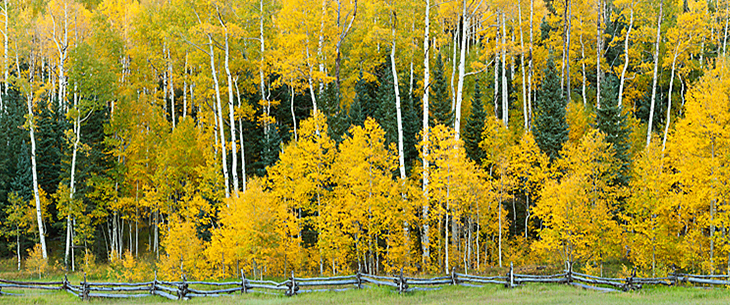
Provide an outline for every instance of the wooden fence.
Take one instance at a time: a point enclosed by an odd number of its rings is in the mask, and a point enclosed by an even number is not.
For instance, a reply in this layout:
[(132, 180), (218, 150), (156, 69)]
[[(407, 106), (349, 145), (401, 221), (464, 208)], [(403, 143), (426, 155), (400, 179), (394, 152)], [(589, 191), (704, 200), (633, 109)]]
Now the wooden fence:
[(509, 272), (503, 276), (480, 276), (458, 273), (453, 270), (450, 275), (430, 278), (404, 277), (402, 270), (399, 276), (383, 276), (359, 273), (347, 276), (340, 276), (305, 278), (295, 277), (293, 271), (287, 280), (281, 282), (247, 279), (241, 271), (241, 281), (220, 282), (188, 281), (184, 275), (180, 281), (173, 282), (157, 280), (156, 274), (154, 281), (135, 283), (89, 282), (85, 278), (77, 285), (73, 285), (65, 276), (63, 281), (53, 282), (36, 282), (0, 280), (0, 296), (22, 296), (22, 293), (10, 293), (2, 289), (9, 289), (23, 291), (36, 290), (65, 291), (84, 300), (92, 298), (137, 298), (157, 295), (173, 300), (185, 300), (195, 297), (214, 297), (236, 293), (259, 293), (292, 296), (304, 293), (331, 291), (335, 292), (372, 287), (376, 285), (392, 287), (394, 292), (401, 293), (416, 291), (438, 290), (445, 285), (458, 285), (472, 287), (482, 287), (486, 285), (502, 285), (507, 288), (513, 288), (529, 283), (549, 283), (570, 285), (604, 292), (639, 290), (644, 285), (663, 285), (667, 286), (690, 285), (712, 286), (721, 285), (730, 285), (730, 277), (726, 275), (697, 275), (673, 273), (666, 277), (654, 278), (635, 277), (635, 272), (628, 278), (605, 278), (574, 272), (570, 269), (562, 273), (550, 275), (532, 275), (515, 273), (511, 265)]

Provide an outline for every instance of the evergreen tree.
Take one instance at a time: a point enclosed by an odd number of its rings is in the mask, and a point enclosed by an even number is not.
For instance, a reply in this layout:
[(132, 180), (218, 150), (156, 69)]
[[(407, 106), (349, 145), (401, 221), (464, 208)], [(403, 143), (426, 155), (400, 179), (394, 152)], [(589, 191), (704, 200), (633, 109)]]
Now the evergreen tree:
[(416, 98), (410, 94), (405, 94), (405, 98), (403, 101), (403, 112), (404, 154), (407, 175), (410, 174), (415, 162), (420, 163), (418, 147), (416, 147), (420, 140), (419, 135), (422, 128), (422, 107), (416, 102)]
[(6, 203), (8, 194), (13, 191), (11, 182), (17, 171), (18, 159), (24, 142), (29, 140), (27, 131), (21, 128), (25, 122), (25, 114), (27, 114), (27, 108), (24, 108), (25, 104), (25, 99), (16, 90), (10, 90), (8, 95), (4, 96), (5, 109), (0, 112), (0, 208)]
[(355, 87), (355, 91), (356, 95), (353, 104), (354, 108), (351, 106), (349, 117), (350, 115), (350, 124), (355, 125), (362, 126), (367, 117), (372, 117), (374, 118), (378, 108), (376, 97), (376, 84), (368, 81), (364, 78), (362, 69)]
[(454, 115), (451, 109), (451, 102), (448, 87), (444, 73), (444, 67), (441, 54), (439, 54), (435, 63), (433, 73), (433, 82), (431, 83), (430, 114), (430, 121), (429, 123), (431, 127), (441, 124), (448, 126), (453, 127)]
[(349, 126), (348, 118), (345, 111), (342, 109), (338, 92), (334, 83), (328, 83), (319, 98), (319, 102), (321, 106), (322, 111), (327, 118), (328, 126), (328, 133), (330, 137), (338, 143), (342, 141), (343, 137)]
[(57, 108), (57, 103), (49, 103), (44, 99), (40, 99), (38, 103), (39, 110), (36, 133), (37, 148), (37, 161), (39, 186), (49, 194), (55, 193), (61, 178), (61, 159), (64, 153), (64, 136), (63, 131), (70, 128), (60, 112)]
[(465, 149), (467, 156), (478, 164), (481, 164), (481, 160), (486, 156), (479, 146), (481, 139), (482, 132), (484, 128), (486, 117), (486, 113), (483, 106), (481, 90), (478, 77), (475, 82), (475, 87), (472, 101), (471, 112), (467, 120), (463, 136)]
[(566, 110), (566, 105), (564, 100), (560, 95), (560, 80), (557, 74), (552, 55), (547, 62), (547, 66), (544, 71), (545, 77), (537, 94), (536, 108), (533, 128), (532, 130), (538, 146), (543, 152), (549, 156), (552, 161), (559, 157), (561, 149), (568, 138), (568, 125), (565, 118)]
[(596, 123), (596, 127), (605, 134), (605, 138), (607, 142), (612, 144), (614, 151), (614, 156), (618, 160), (619, 164), (613, 183), (624, 186), (628, 185), (630, 172), (630, 158), (629, 153), (630, 145), (628, 136), (630, 132), (623, 109), (617, 105), (617, 90), (618, 80), (616, 76), (608, 73), (601, 83), (601, 108), (597, 110)]
[[(393, 143), (397, 143), (398, 137), (394, 85), (394, 79), (390, 69), (381, 69), (380, 79), (380, 83), (378, 87), (377, 96), (376, 100), (378, 105), (378, 110), (375, 116), (376, 120), (385, 132), (385, 140), (386, 145)], [(385, 64), (386, 66), (390, 67), (390, 58), (388, 57)]]

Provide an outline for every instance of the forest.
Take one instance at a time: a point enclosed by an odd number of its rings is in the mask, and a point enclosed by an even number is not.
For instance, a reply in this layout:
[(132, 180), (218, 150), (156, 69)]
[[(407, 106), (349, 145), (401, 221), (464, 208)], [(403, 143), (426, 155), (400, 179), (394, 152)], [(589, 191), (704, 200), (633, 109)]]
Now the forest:
[(383, 273), (435, 274), (455, 271), (479, 272), (507, 266), (577, 264), (585, 273), (600, 274), (606, 264), (638, 269), (639, 274), (660, 275), (677, 270), (707, 274), (730, 274), (730, 62), (727, 58), (730, 0), (419, 0), (2, 0), (0, 7), (0, 257), (19, 269), (99, 272), (103, 269), (130, 280), (154, 268), (162, 278), (235, 278), (240, 271), (254, 275)]

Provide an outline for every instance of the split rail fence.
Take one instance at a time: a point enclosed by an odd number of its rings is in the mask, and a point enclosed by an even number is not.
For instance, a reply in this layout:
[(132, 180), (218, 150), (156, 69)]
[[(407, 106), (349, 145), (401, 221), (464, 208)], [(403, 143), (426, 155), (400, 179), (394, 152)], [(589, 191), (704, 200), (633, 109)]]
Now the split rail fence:
[(643, 285), (654, 285), (677, 286), (682, 285), (721, 286), (730, 285), (730, 275), (697, 275), (678, 273), (673, 273), (666, 277), (652, 278), (635, 277), (635, 272), (628, 278), (610, 278), (593, 276), (576, 272), (569, 269), (562, 273), (550, 275), (532, 275), (515, 273), (511, 266), (509, 272), (503, 276), (480, 276), (464, 274), (453, 271), (447, 276), (428, 278), (404, 277), (402, 270), (399, 276), (383, 276), (359, 273), (347, 276), (340, 276), (305, 278), (295, 277), (293, 271), (289, 278), (282, 282), (248, 279), (242, 272), (240, 281), (219, 282), (189, 281), (183, 275), (181, 281), (160, 281), (155, 277), (154, 281), (135, 283), (89, 282), (85, 278), (77, 285), (73, 285), (65, 276), (63, 281), (51, 282), (39, 282), (0, 280), (0, 296), (22, 296), (24, 291), (37, 290), (64, 291), (84, 300), (92, 298), (136, 298), (152, 296), (159, 296), (174, 300), (185, 300), (196, 297), (215, 297), (236, 293), (256, 293), (293, 296), (304, 293), (331, 291), (336, 292), (380, 286), (392, 287), (393, 291), (399, 293), (418, 291), (438, 290), (445, 285), (458, 285), (472, 287), (482, 287), (486, 285), (502, 285), (507, 288), (513, 288), (529, 283), (543, 283), (564, 284), (603, 292), (626, 291), (641, 289)]

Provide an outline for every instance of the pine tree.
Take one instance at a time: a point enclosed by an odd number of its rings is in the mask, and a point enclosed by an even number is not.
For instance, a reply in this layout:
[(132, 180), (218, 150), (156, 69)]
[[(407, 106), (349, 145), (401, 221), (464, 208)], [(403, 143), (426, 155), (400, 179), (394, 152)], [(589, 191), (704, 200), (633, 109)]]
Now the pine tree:
[[(393, 81), (394, 81), (392, 73), (388, 70), (381, 70), (380, 81), (378, 88), (376, 99), (378, 106), (378, 110), (374, 118), (385, 132), (385, 140), (386, 146), (392, 143), (397, 143), (398, 136), (397, 131), (395, 96)], [(390, 58), (388, 57), (384, 66), (390, 66)]]
[(563, 98), (560, 95), (560, 81), (555, 68), (554, 62), (551, 56), (548, 60), (544, 73), (545, 77), (538, 92), (534, 122), (533, 133), (538, 146), (553, 161), (559, 157), (561, 149), (568, 138), (568, 125), (565, 118), (566, 110), (566, 105)]
[(328, 131), (329, 135), (336, 143), (340, 143), (349, 126), (349, 121), (347, 117), (346, 112), (342, 109), (339, 96), (340, 96), (334, 83), (328, 83), (318, 99), (323, 112), (327, 118), (327, 121), (329, 125)]
[(49, 194), (55, 193), (61, 178), (61, 157), (63, 156), (64, 140), (64, 136), (63, 131), (70, 127), (66, 126), (66, 121), (63, 116), (57, 108), (57, 103), (49, 103), (44, 99), (39, 99), (38, 104), (40, 111), (38, 116), (37, 135), (37, 148), (38, 174), (39, 186)]
[(419, 151), (417, 148), (419, 141), (418, 135), (420, 134), (422, 127), (422, 111), (421, 106), (416, 103), (415, 97), (410, 94), (405, 94), (405, 98), (403, 103), (404, 107), (404, 120), (403, 124), (404, 134), (404, 155), (407, 175), (411, 174), (411, 169), (414, 165), (414, 162), (421, 162), (419, 158)]
[(479, 84), (479, 80), (477, 77), (475, 84), (474, 94), (472, 100), (471, 112), (467, 120), (463, 136), (464, 138), (464, 144), (467, 156), (478, 164), (480, 164), (485, 155), (479, 146), (479, 142), (481, 141), (481, 135), (485, 125), (486, 113), (483, 106), (481, 89)]
[(605, 140), (612, 144), (615, 158), (620, 162), (614, 181), (614, 183), (622, 185), (628, 185), (629, 179), (630, 158), (629, 153), (630, 144), (628, 136), (630, 131), (626, 120), (626, 116), (617, 103), (617, 76), (610, 74), (602, 80), (601, 87), (601, 108), (597, 110), (596, 123), (597, 128), (605, 134)]
[(363, 71), (361, 71), (357, 82), (355, 86), (355, 91), (356, 95), (353, 104), (355, 107), (350, 109), (350, 121), (351, 125), (356, 125), (361, 126), (368, 117), (374, 117), (378, 109), (376, 98), (376, 84), (373, 83), (366, 80), (363, 75)]
[(451, 104), (448, 87), (444, 73), (444, 67), (441, 55), (439, 53), (434, 67), (433, 76), (433, 81), (431, 85), (431, 90), (430, 109), (431, 109), (429, 126), (435, 126), (439, 124), (453, 127), (454, 115), (451, 109)]

